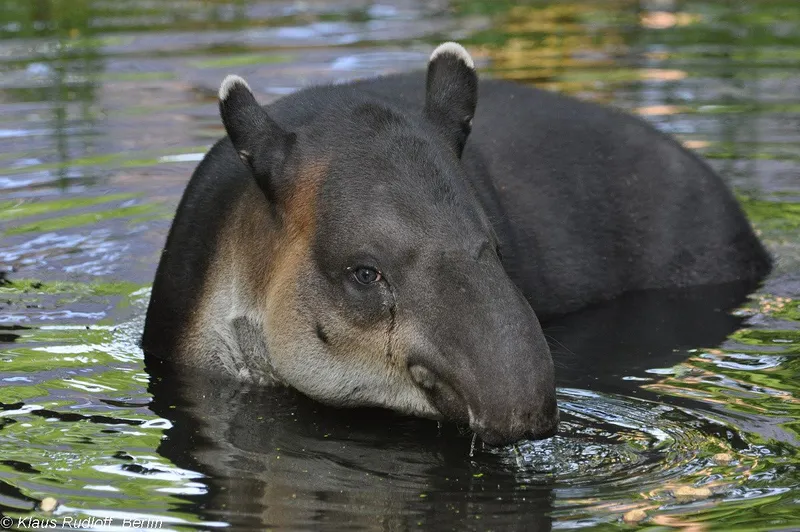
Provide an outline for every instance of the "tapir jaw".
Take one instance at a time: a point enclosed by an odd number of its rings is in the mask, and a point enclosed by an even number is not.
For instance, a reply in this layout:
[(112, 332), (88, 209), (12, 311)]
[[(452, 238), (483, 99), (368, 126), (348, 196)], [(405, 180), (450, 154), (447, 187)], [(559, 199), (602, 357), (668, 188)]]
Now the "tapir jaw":
[(409, 367), (410, 374), (427, 395), (431, 403), (441, 415), (441, 418), (458, 423), (468, 424), (471, 430), (484, 442), (491, 445), (508, 445), (524, 439), (533, 440), (549, 438), (557, 432), (559, 421), (559, 414), (554, 391), (550, 392), (541, 389), (539, 394), (526, 394), (524, 398), (505, 395), (502, 387), (493, 387), (489, 393), (482, 397), (479, 390), (463, 391), (462, 385), (452, 384), (420, 364), (415, 364)]
[(378, 356), (346, 358), (309, 345), (294, 345), (290, 348), (294, 356), (272, 358), (272, 366), (282, 382), (315, 400), (334, 407), (381, 407), (406, 415), (437, 420), (446, 418), (419, 387), (398, 367), (383, 360)]

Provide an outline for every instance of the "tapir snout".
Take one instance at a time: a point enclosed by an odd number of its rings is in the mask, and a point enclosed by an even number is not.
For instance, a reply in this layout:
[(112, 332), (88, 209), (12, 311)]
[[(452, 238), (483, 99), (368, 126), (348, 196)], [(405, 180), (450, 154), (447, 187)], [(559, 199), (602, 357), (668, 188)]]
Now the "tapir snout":
[[(419, 285), (411, 290), (418, 295), (408, 306), (412, 315), (425, 317), (424, 323), (416, 322), (417, 336), (407, 360), (410, 375), (443, 417), (466, 423), (485, 443), (503, 445), (527, 438), (537, 439), (550, 436), (556, 431), (559, 417), (555, 394), (555, 381), (551, 354), (536, 316), (527, 301), (496, 260), (458, 264), (449, 261), (434, 268), (441, 274), (434, 278), (435, 287)], [(429, 298), (418, 294), (436, 294)], [(431, 276), (420, 276), (430, 282)]]

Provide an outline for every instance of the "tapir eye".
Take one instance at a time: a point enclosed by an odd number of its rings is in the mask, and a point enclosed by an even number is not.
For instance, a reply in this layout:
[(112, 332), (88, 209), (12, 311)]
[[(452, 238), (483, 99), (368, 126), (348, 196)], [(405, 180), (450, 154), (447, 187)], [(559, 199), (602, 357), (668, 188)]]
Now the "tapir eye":
[(370, 267), (363, 266), (355, 268), (352, 272), (354, 277), (357, 282), (364, 285), (368, 285), (380, 281), (382, 277), (378, 271)]

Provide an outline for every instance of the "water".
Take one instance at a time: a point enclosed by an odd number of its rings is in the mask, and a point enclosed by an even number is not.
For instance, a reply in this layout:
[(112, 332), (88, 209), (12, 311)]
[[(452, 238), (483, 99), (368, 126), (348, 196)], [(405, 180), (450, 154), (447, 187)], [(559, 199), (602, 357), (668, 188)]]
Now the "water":
[[(800, 8), (795, 0), (747, 1), (641, 0), (546, 2), (384, 0), (288, 1), (0, 0), (0, 270), (0, 490), (0, 511), (24, 529), (19, 517), (91, 519), (94, 528), (111, 530), (139, 517), (139, 528), (518, 529), (626, 528), (642, 509), (650, 526), (696, 530), (800, 530), (800, 65)], [(199, 157), (222, 132), (215, 101), (216, 87), (226, 73), (243, 74), (264, 102), (311, 83), (343, 80), (422, 67), (435, 43), (458, 38), (472, 50), (483, 75), (510, 78), (637, 112), (708, 158), (737, 191), (755, 225), (778, 260), (774, 273), (751, 299), (742, 286), (628, 297), (546, 325), (557, 358), (563, 423), (558, 437), (499, 449), (484, 447), (458, 428), (376, 411), (334, 411), (291, 393), (251, 389), (154, 366), (146, 368), (136, 344), (159, 252), (181, 191)], [(45, 496), (62, 503), (53, 515), (35, 509)]]

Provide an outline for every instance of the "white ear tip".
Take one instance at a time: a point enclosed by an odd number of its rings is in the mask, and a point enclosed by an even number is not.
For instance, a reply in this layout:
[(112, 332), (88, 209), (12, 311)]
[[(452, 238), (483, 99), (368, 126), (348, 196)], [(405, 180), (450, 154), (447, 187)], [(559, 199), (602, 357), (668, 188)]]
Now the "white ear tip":
[(446, 54), (455, 56), (473, 70), (475, 66), (473, 59), (464, 47), (455, 42), (446, 42), (439, 45), (433, 52), (430, 57), (429, 62), (434, 61), (438, 56)]
[(219, 99), (224, 101), (228, 97), (230, 92), (234, 86), (238, 84), (243, 86), (250, 92), (252, 92), (248, 84), (244, 79), (239, 76), (235, 75), (229, 75), (224, 78), (221, 84), (219, 91)]

